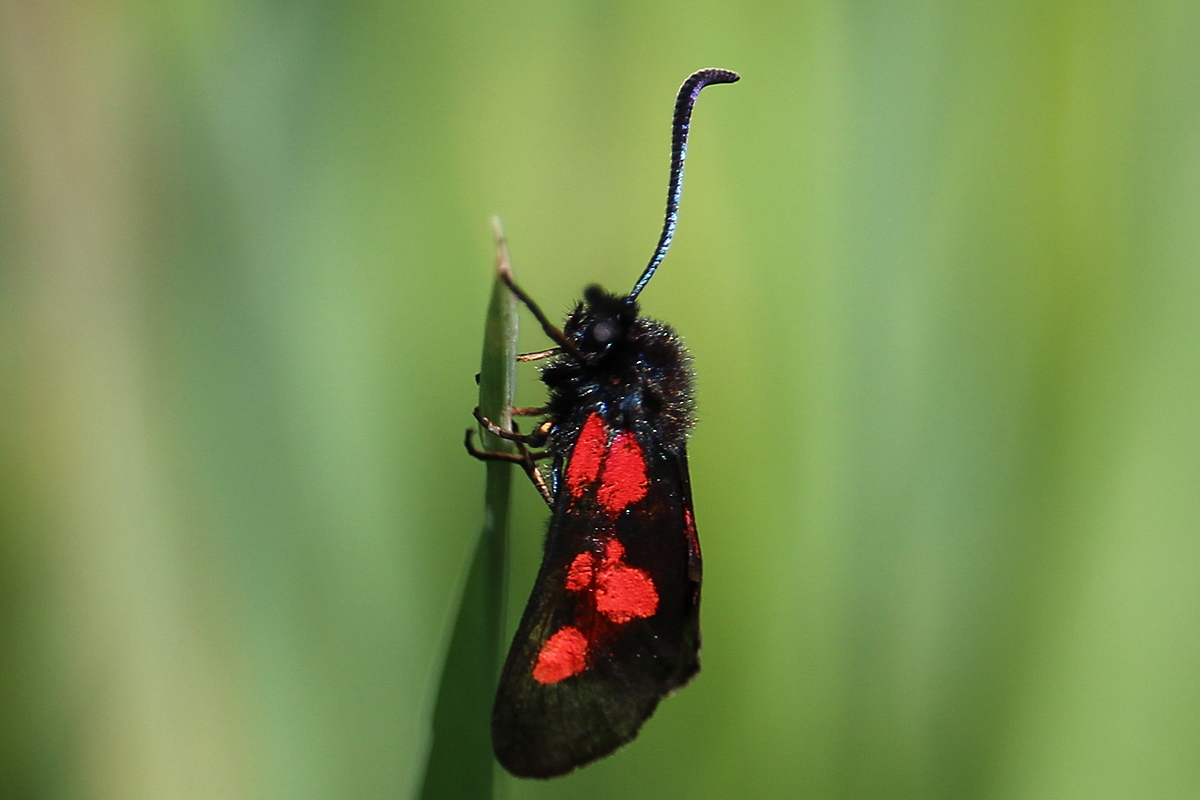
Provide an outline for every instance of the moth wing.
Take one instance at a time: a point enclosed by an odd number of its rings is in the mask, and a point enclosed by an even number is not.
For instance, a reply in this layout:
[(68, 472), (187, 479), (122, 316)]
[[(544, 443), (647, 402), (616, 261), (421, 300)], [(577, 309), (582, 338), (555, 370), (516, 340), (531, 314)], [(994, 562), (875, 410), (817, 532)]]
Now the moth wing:
[(648, 492), (614, 516), (594, 490), (577, 497), (560, 490), (551, 521), (543, 562), (502, 671), (492, 717), (493, 744), (498, 760), (514, 775), (533, 777), (557, 776), (608, 754), (633, 739), (662, 697), (686, 683), (699, 669), (700, 554), (693, 521), (686, 455), (653, 450), (651, 443), (643, 443)]

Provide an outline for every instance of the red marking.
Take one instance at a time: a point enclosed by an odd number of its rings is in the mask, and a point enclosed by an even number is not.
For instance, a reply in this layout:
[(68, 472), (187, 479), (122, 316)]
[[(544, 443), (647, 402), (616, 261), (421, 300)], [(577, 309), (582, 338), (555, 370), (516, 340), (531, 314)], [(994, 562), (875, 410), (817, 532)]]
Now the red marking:
[(585, 422), (570, 457), (566, 474), (567, 486), (572, 496), (580, 497), (589, 485), (593, 483), (599, 473), (604, 454), (607, 447), (608, 431), (603, 421), (598, 414), (593, 412)]
[(610, 538), (605, 545), (604, 566), (615, 563), (619, 563), (625, 554), (625, 548), (617, 538)]
[[(642, 449), (631, 432), (623, 431), (614, 438), (605, 463), (598, 495), (599, 502), (612, 513), (618, 513), (633, 503), (644, 498), (648, 491), (648, 483), (644, 455)], [(570, 474), (567, 481), (570, 485)]]
[(533, 678), (540, 683), (545, 684), (556, 683), (581, 672), (585, 669), (588, 646), (587, 638), (574, 626), (564, 626), (550, 637), (542, 647), (532, 673)]
[(625, 550), (618, 540), (611, 539), (607, 545), (604, 560), (598, 575), (595, 596), (597, 610), (615, 623), (625, 623), (635, 618), (650, 617), (656, 612), (659, 598), (653, 581), (645, 571), (621, 563)]
[(566, 581), (566, 589), (575, 591), (579, 591), (588, 588), (594, 576), (595, 566), (595, 560), (590, 552), (582, 552), (574, 559), (568, 570)]
[[(602, 562), (597, 566), (597, 559), (588, 551), (576, 556), (568, 569), (565, 588), (574, 591), (591, 590), (596, 609), (613, 623), (624, 624), (634, 619), (653, 616), (656, 612), (659, 599), (655, 584), (647, 572), (624, 563), (625, 547), (614, 537), (607, 542)], [(544, 654), (558, 635), (557, 632), (542, 650)]]

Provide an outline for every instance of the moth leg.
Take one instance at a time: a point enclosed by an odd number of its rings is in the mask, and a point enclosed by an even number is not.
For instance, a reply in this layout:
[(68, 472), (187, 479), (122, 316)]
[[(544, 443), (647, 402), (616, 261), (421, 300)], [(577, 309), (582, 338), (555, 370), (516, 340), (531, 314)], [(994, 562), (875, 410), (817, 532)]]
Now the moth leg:
[(552, 453), (548, 451), (533, 452), (525, 450), (521, 453), (512, 453), (496, 451), (484, 451), (476, 448), (473, 441), (474, 431), (467, 428), (464, 444), (470, 456), (483, 461), (506, 461), (512, 463), (523, 464), (528, 461), (534, 462), (552, 457)]
[(513, 407), (510, 412), (513, 416), (544, 416), (548, 411), (543, 407)]
[(516, 362), (529, 362), (541, 360), (562, 353), (561, 349), (556, 347), (540, 351), (516, 355)]
[(583, 362), (584, 358), (582, 354), (574, 344), (566, 337), (564, 333), (549, 320), (541, 309), (516, 283), (508, 269), (502, 269), (500, 275), (510, 290), (529, 310), (540, 324), (546, 335), (557, 343), (565, 351), (579, 361)]
[[(519, 354), (515, 357), (515, 361), (519, 363), (537, 361), (562, 353), (562, 349), (557, 347), (541, 351), (521, 354)], [(480, 381), (480, 373), (476, 373), (474, 377), (477, 386)], [(532, 416), (541, 414), (541, 411), (531, 411), (528, 415)]]
[(553, 498), (543, 476), (537, 466), (536, 461), (551, 457), (552, 453), (545, 451), (536, 453), (528, 451), (522, 442), (517, 442), (519, 453), (491, 452), (480, 450), (473, 445), (473, 430), (467, 429), (464, 441), (465, 447), (470, 455), (481, 461), (504, 461), (517, 464), (522, 467), (548, 506), (553, 507)]
[(528, 476), (534, 484), (538, 491), (549, 508), (553, 509), (553, 499), (549, 489), (540, 471), (535, 464), (531, 463), (538, 457), (549, 457), (550, 453), (542, 453), (536, 455), (530, 454), (530, 466), (525, 470)]
[(548, 437), (554, 421), (548, 420), (540, 425), (530, 434), (521, 434), (514, 421), (512, 432), (498, 426), (483, 415), (477, 406), (473, 411), (474, 418), (487, 430), (494, 435), (507, 440), (536, 447), (542, 446)]
[(497, 272), (509, 289), (530, 311), (540, 324), (544, 332), (565, 351), (581, 362), (584, 361), (583, 355), (564, 333), (549, 320), (540, 308), (516, 283), (513, 277), (508, 255), (505, 237), (497, 221), (494, 228), (494, 232), (497, 251)]
[(528, 441), (532, 446), (541, 447), (545, 444), (554, 428), (555, 424), (555, 420), (551, 419), (547, 419), (534, 429), (528, 436)]

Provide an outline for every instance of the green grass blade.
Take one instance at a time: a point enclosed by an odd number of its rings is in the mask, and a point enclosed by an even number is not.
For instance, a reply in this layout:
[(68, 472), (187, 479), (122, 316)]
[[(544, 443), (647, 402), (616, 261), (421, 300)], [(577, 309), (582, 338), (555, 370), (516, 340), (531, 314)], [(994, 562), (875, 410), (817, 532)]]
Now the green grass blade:
[[(506, 462), (486, 461), (485, 514), (461, 600), (442, 675), (434, 713), (432, 741), (421, 796), (424, 800), (494, 797), (494, 762), (490, 738), (490, 713), (501, 651), (504, 625), (504, 597), (508, 547), (507, 536), (512, 467)], [(500, 272), (509, 268), (504, 240), (498, 220), (494, 222), (498, 249), (497, 274), (487, 312), (479, 386), (479, 405), (483, 415), (506, 428), (511, 428), (510, 411), (515, 390), (518, 319), (515, 298), (501, 279)], [(510, 443), (482, 430), (479, 438), (486, 451), (513, 451)]]

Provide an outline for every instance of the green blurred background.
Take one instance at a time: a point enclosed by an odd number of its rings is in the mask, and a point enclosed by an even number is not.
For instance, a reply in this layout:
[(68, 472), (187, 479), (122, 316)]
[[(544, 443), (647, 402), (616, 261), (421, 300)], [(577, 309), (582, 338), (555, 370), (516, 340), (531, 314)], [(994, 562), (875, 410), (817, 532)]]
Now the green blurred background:
[[(1193, 2), (436, 2), (2, 2), (0, 6), (0, 796), (18, 798), (405, 798), (419, 788), (437, 677), (482, 504), (483, 468), (463, 454), (492, 262), (489, 215), (504, 218), (518, 277), (549, 311), (565, 310), (588, 281), (627, 289), (649, 257), (662, 218), (672, 94), (689, 71), (713, 65), (741, 71), (742, 83), (706, 90), (696, 111), (688, 184), (675, 248), (642, 299), (646, 313), (674, 323), (696, 355), (701, 420), (690, 449), (696, 508), (706, 558), (704, 670), (619, 754), (562, 780), (507, 783), (508, 798), (1197, 798), (1200, 789), (1200, 8)], [(535, 571), (546, 512), (530, 486), (516, 483), (511, 610), (515, 616)], [(532, 367), (517, 400), (539, 402)], [(544, 342), (527, 320), (524, 347)]]

